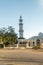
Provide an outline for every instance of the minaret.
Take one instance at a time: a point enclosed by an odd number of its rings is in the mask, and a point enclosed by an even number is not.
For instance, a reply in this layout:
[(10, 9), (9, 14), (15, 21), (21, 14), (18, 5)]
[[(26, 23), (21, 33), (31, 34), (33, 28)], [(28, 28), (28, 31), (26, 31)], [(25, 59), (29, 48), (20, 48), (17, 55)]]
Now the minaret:
[(22, 16), (20, 16), (19, 23), (19, 38), (22, 39), (23, 39), (23, 21)]

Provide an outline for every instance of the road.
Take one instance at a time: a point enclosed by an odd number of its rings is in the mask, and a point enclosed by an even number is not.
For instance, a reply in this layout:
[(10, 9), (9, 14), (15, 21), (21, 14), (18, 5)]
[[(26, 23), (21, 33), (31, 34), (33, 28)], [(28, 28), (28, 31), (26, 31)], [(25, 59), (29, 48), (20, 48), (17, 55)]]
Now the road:
[(34, 52), (30, 50), (2, 50), (4, 49), (0, 50), (0, 65), (43, 65), (43, 52)]

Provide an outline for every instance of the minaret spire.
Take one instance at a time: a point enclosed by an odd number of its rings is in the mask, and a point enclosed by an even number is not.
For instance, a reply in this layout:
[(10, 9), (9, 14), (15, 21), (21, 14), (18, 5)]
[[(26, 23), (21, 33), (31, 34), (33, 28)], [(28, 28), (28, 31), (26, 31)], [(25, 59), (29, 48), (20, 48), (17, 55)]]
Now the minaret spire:
[(22, 16), (20, 16), (19, 23), (19, 38), (22, 39), (23, 37), (23, 21)]

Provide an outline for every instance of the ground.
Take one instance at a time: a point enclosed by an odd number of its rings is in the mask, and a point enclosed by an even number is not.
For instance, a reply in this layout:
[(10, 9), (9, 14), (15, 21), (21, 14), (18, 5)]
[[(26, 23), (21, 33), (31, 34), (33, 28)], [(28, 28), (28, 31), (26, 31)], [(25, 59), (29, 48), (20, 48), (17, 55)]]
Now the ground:
[(39, 50), (27, 49), (0, 49), (0, 65), (43, 65), (43, 51), (42, 53), (43, 49)]

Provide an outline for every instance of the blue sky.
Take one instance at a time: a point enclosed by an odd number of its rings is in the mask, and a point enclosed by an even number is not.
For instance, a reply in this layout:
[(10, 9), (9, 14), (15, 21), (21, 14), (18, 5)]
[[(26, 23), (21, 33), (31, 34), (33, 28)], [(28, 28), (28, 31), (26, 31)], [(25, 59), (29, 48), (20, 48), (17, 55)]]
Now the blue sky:
[(29, 37), (37, 35), (39, 32), (43, 32), (43, 0), (0, 0), (0, 28), (3, 27), (13, 26), (15, 29), (16, 33), (18, 33), (19, 27), (18, 23), (19, 25), (19, 19), (20, 15), (22, 15), (24, 26), (23, 25), (24, 32), (24, 36), (25, 38), (29, 38)]

